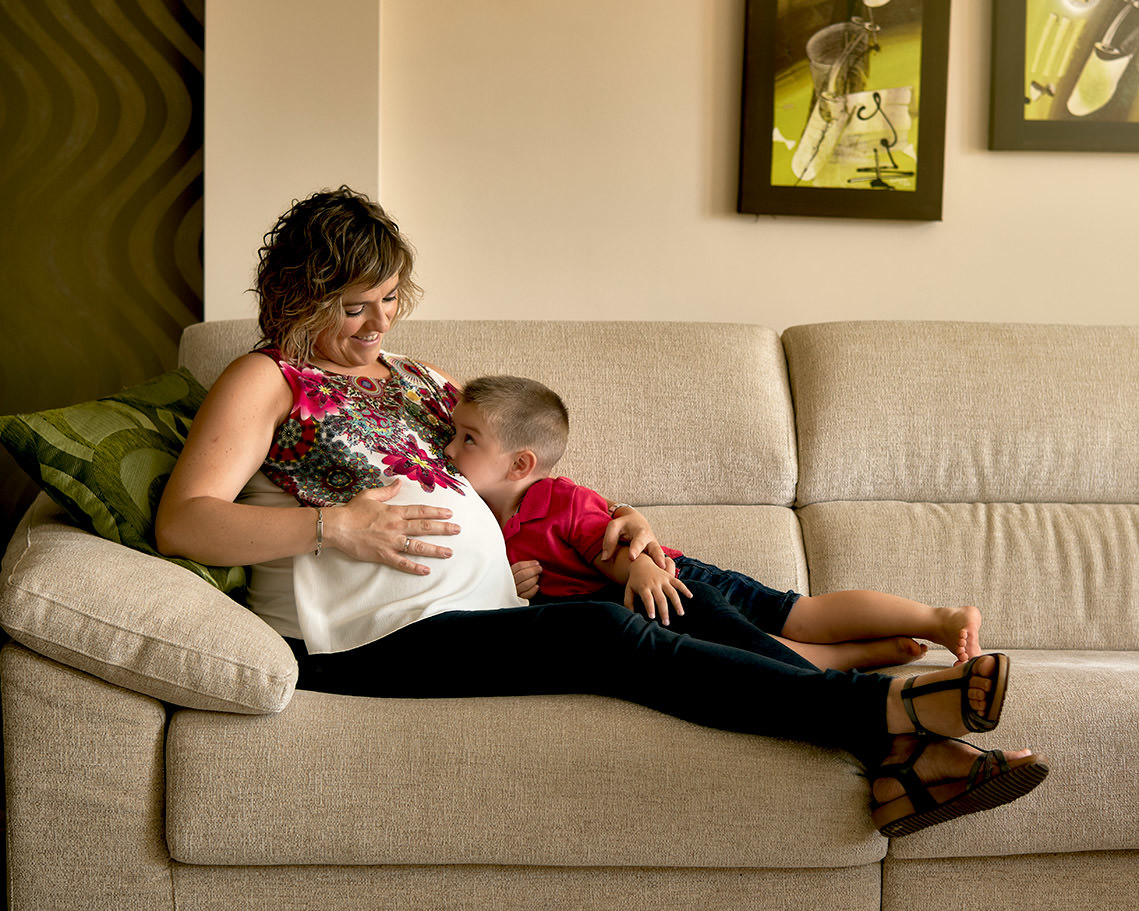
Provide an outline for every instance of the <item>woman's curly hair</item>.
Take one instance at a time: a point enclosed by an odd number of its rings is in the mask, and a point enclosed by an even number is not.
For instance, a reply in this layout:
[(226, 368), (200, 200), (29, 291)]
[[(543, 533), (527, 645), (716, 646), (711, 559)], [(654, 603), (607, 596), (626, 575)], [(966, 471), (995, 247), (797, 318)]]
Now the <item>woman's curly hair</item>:
[(316, 337), (327, 329), (338, 327), (345, 316), (340, 305), (342, 292), (353, 286), (376, 287), (398, 273), (398, 305), (395, 320), (405, 317), (414, 309), (422, 293), (411, 277), (415, 253), (394, 222), (376, 202), (344, 185), (334, 191), (321, 191), (296, 202), (277, 221), (260, 248), (256, 281), (262, 342), (278, 349), (287, 360), (297, 363), (311, 361)]

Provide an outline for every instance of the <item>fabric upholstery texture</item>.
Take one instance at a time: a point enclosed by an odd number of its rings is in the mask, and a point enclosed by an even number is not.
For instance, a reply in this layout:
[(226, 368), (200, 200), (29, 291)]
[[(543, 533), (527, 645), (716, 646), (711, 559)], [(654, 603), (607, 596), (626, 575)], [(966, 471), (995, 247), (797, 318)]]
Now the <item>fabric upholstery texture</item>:
[(627, 911), (698, 911), (713, 908), (735, 911), (868, 911), (880, 908), (880, 877), (877, 863), (855, 868), (797, 869), (718, 869), (645, 867), (629, 868), (579, 868), (478, 865), (422, 867), (387, 866), (379, 876), (372, 867), (257, 867), (209, 868), (177, 865), (172, 872), (177, 907), (198, 911), (234, 911), (234, 896), (241, 896), (241, 907), (289, 911), (313, 911), (312, 894), (321, 896), (320, 911), (357, 911), (369, 907), (390, 911)]
[(937, 605), (976, 604), (984, 607), (983, 643), (991, 648), (1139, 649), (1139, 505), (1027, 503), (957, 504), (847, 501), (815, 504), (799, 510), (813, 594), (852, 588), (883, 590)]
[(1071, 911), (1075, 908), (1099, 911), (1132, 911), (1136, 907), (1135, 870), (1139, 860), (1139, 852), (1079, 853), (1026, 855), (1008, 857), (964, 856), (941, 860), (891, 861), (885, 866), (882, 888), (882, 907), (889, 909), (920, 909), (924, 911), (956, 911), (968, 907), (1023, 909), (1033, 911)]
[(797, 500), (800, 505), (833, 500), (898, 500), (914, 502), (1015, 502), (1134, 503), (1139, 486), (1139, 412), (1132, 397), (1119, 391), (1139, 389), (1139, 327), (1058, 326), (948, 322), (883, 322), (867, 321), (790, 327), (782, 334), (795, 403), (801, 459)]
[[(660, 506), (641, 509), (662, 542), (704, 562), (745, 573), (778, 590), (793, 589), (804, 594), (808, 583), (801, 531), (794, 513), (790, 508), (770, 506)], [(732, 528), (733, 534), (723, 535), (724, 528)]]
[(296, 662), (286, 643), (265, 622), (203, 580), (168, 562), (118, 545), (64, 523), (60, 512), (42, 494), (17, 529), (3, 561), (3, 596), (0, 600), (0, 624), (14, 639), (47, 656), (120, 686), (180, 705), (218, 711), (250, 713), (279, 711), (289, 701), (298, 676)]
[(105, 538), (182, 565), (224, 591), (240, 593), (245, 583), (244, 567), (210, 567), (182, 558), (168, 558), (158, 552), (154, 539), (154, 517), (164, 484), (182, 448), (192, 419), (205, 396), (205, 390), (188, 370), (180, 368), (136, 386), (96, 400), (38, 413), (0, 416), (0, 438), (16, 460), (77, 523)]
[[(167, 837), (174, 860), (195, 864), (520, 864), (544, 866), (640, 866), (651, 856), (653, 865), (696, 867), (781, 867), (858, 866), (881, 859), (887, 846), (866, 817), (867, 782), (850, 756), (806, 745), (729, 733), (696, 726), (629, 703), (598, 697), (551, 696), (481, 699), (400, 700), (335, 697), (298, 691), (284, 713), (252, 719), (183, 710), (172, 719), (167, 748), (168, 786)], [(797, 819), (797, 826), (773, 825), (773, 818)]]
[(159, 701), (98, 680), (10, 643), (0, 653), (4, 729), (9, 905), (10, 909), (117, 908), (157, 909), (170, 906), (169, 856), (164, 843), (163, 808), (165, 794), (163, 764), (166, 712)]

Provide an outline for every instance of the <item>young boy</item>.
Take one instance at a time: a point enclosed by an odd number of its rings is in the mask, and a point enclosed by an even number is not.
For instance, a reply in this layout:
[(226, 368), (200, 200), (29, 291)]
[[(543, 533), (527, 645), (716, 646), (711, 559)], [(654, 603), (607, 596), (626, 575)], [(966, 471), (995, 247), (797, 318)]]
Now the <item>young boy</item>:
[[(979, 642), (980, 612), (974, 607), (937, 608), (888, 594), (869, 591), (844, 591), (812, 596), (773, 590), (746, 576), (706, 564), (665, 547), (673, 572), (659, 568), (646, 554), (630, 561), (627, 547), (607, 561), (600, 560), (601, 540), (611, 516), (607, 502), (596, 492), (551, 474), (568, 441), (568, 411), (558, 395), (539, 382), (515, 376), (480, 377), (465, 385), (453, 414), (456, 435), (444, 451), (498, 518), (523, 598), (539, 593), (538, 600), (601, 594), (612, 583), (625, 586), (623, 594), (601, 600), (622, 600), (631, 610), (639, 598), (648, 616), (670, 624), (669, 609), (683, 616), (683, 600), (690, 594), (685, 582), (700, 582), (714, 587), (743, 617), (819, 667), (841, 669), (877, 667), (905, 663), (921, 657), (927, 649), (914, 638), (928, 639), (949, 649), (959, 664), (981, 653)], [(525, 580), (535, 577), (541, 584), (526, 586)]]

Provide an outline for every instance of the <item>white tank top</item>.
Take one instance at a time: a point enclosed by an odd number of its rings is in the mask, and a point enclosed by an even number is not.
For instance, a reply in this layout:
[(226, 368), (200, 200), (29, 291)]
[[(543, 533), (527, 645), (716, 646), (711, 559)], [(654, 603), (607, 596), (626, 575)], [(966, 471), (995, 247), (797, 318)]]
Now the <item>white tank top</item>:
[(455, 392), (440, 375), (419, 363), (384, 353), (383, 360), (393, 375), (384, 388), (370, 381), (324, 373), (310, 366), (299, 369), (277, 361), (294, 392), (294, 409), (279, 429), (264, 468), (247, 485), (238, 502), (285, 507), (314, 504), (334, 508), (362, 489), (381, 486), (401, 477), (401, 489), (389, 502), (394, 505), (422, 504), (449, 508), (461, 534), (420, 539), (449, 547), (454, 555), (446, 560), (418, 558), (432, 570), (426, 577), (404, 573), (387, 566), (357, 561), (332, 548), (252, 567), (248, 605), (282, 635), (303, 639), (310, 654), (343, 651), (374, 641), (420, 619), (455, 610), (490, 610), (526, 604), (517, 597), (501, 531), (491, 511), (462, 477), (454, 473), (441, 450), (449, 440), (449, 418)]

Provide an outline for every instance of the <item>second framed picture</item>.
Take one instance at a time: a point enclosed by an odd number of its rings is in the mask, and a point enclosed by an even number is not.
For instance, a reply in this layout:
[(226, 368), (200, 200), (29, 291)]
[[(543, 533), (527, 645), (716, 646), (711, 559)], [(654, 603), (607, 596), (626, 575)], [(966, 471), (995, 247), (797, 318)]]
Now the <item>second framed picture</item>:
[(742, 106), (739, 211), (747, 213), (932, 220), (941, 218), (948, 52), (949, 0), (747, 0), (743, 101)]
[(997, 149), (1107, 151), (1139, 151), (1139, 0), (998, 0), (993, 6), (990, 148)]

